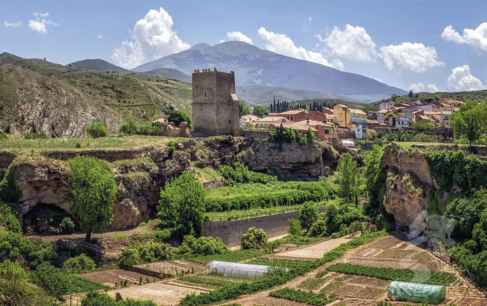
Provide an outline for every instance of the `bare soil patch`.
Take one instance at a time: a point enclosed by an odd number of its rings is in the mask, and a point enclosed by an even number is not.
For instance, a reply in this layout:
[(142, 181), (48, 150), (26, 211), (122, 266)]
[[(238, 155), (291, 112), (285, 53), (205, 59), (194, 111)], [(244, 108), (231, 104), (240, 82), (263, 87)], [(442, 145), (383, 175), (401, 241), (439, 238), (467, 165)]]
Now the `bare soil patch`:
[(119, 293), (124, 299), (128, 298), (140, 300), (152, 300), (155, 304), (167, 306), (178, 305), (181, 300), (187, 295), (193, 293), (197, 294), (205, 291), (192, 288), (173, 285), (161, 282), (154, 283), (109, 291), (108, 294), (114, 297)]
[(135, 272), (118, 269), (112, 270), (98, 271), (89, 273), (81, 274), (80, 276), (85, 279), (97, 283), (99, 283), (111, 288), (117, 288), (121, 287), (125, 285), (130, 286), (159, 281), (159, 278), (149, 276)]
[(348, 236), (346, 237), (342, 237), (340, 238), (327, 240), (307, 247), (296, 249), (291, 251), (287, 251), (275, 254), (274, 257), (284, 258), (303, 259), (319, 259), (326, 253), (346, 242), (350, 241), (352, 238)]

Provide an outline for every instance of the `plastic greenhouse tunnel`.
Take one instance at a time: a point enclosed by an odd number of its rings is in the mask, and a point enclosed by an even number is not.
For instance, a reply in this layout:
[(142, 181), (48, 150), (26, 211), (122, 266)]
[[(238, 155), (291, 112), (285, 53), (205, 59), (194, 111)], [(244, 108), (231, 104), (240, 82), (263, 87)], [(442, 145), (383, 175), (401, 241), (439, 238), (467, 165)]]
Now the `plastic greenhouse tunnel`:
[(444, 286), (428, 285), (423, 284), (394, 281), (390, 285), (388, 289), (388, 293), (390, 298), (397, 301), (403, 301), (420, 303), (433, 304), (440, 304), (445, 300), (446, 290)]
[(208, 264), (209, 272), (229, 277), (257, 278), (262, 276), (269, 272), (272, 269), (268, 266), (260, 265), (245, 264), (228, 262), (212, 261)]

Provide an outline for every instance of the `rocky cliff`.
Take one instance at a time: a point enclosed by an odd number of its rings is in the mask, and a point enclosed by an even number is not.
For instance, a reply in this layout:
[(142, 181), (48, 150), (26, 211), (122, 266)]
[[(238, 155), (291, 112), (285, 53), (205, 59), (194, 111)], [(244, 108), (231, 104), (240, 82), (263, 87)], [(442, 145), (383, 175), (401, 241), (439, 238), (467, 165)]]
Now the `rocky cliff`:
[(165, 147), (152, 147), (130, 150), (104, 150), (53, 152), (43, 152), (38, 155), (15, 154), (7, 152), (0, 152), (0, 167), (9, 167), (8, 174), (19, 191), (17, 205), (19, 213), (30, 220), (35, 220), (37, 209), (53, 209), (70, 216), (69, 168), (66, 160), (79, 155), (92, 156), (105, 160), (110, 163), (118, 185), (118, 198), (114, 206), (112, 228), (117, 230), (132, 228), (155, 214), (159, 195), (160, 188), (169, 180), (187, 170), (208, 167), (216, 168), (222, 164), (230, 164), (240, 160), (254, 170), (270, 173), (286, 179), (296, 178), (307, 179), (315, 179), (325, 174), (327, 167), (333, 167), (336, 162), (329, 158), (333, 155), (331, 148), (314, 145), (285, 144), (282, 149), (266, 140), (257, 140), (250, 138), (216, 137), (205, 139), (192, 139)]
[(411, 238), (419, 235), (425, 231), (427, 227), (427, 206), (429, 194), (434, 190), (436, 185), (432, 177), (428, 163), (423, 153), (416, 151), (406, 151), (401, 149), (396, 145), (390, 145), (384, 150), (383, 171), (387, 172), (383, 205), (386, 211), (394, 217), (397, 228), (408, 233)]

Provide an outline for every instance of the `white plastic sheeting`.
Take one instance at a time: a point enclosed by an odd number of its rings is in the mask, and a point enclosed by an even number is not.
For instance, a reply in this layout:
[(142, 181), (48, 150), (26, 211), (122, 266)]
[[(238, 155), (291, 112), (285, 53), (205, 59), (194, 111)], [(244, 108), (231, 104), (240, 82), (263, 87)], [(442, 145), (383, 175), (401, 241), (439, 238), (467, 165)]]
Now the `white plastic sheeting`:
[(235, 263), (229, 262), (215, 261), (211, 261), (208, 265), (209, 272), (222, 275), (228, 277), (236, 277), (255, 278), (260, 277), (269, 272), (271, 270), (270, 266), (247, 264)]

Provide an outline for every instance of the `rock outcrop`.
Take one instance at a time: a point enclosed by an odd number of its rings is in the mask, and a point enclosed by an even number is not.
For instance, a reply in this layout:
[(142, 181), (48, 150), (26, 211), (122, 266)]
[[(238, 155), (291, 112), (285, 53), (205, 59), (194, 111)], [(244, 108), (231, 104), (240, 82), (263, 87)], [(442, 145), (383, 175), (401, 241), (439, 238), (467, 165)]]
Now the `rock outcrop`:
[[(70, 170), (67, 160), (79, 155), (96, 157), (105, 160), (111, 164), (118, 187), (118, 198), (113, 208), (112, 230), (133, 228), (156, 213), (160, 189), (167, 182), (187, 170), (208, 167), (217, 168), (223, 164), (231, 164), (237, 161), (245, 163), (250, 169), (269, 173), (287, 179), (316, 179), (324, 174), (327, 168), (333, 167), (336, 163), (328, 149), (314, 144), (309, 145), (285, 144), (282, 149), (266, 140), (257, 140), (250, 138), (215, 137), (201, 139), (191, 139), (162, 148), (157, 147), (129, 150), (118, 150), (111, 152), (107, 150), (74, 151), (64, 152), (44, 152), (39, 155), (26, 157), (18, 156), (11, 165), (9, 175), (13, 176), (13, 182), (20, 192), (20, 198), (17, 203), (20, 214), (24, 216), (39, 206), (61, 210), (69, 216), (71, 209), (71, 201), (69, 185)], [(10, 160), (12, 153), (0, 152), (0, 161)], [(5, 161), (3, 170), (9, 165)], [(326, 156), (326, 162), (322, 156)]]
[(383, 204), (386, 211), (394, 217), (395, 223), (398, 229), (408, 233), (409, 238), (414, 238), (420, 235), (427, 229), (427, 212), (428, 194), (434, 189), (435, 183), (431, 175), (429, 166), (424, 154), (419, 151), (406, 151), (401, 149), (396, 145), (390, 145), (385, 149), (384, 156), (384, 169), (387, 173), (384, 198)]

